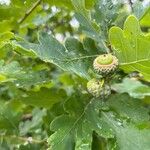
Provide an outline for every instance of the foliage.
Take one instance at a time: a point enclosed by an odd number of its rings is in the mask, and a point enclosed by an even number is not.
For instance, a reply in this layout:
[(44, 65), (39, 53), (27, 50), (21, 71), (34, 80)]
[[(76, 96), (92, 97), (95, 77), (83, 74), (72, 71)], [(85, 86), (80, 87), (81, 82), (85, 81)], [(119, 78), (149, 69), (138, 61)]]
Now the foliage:
[[(0, 149), (39, 150), (43, 150), (47, 149), (52, 150), (118, 150), (150, 150), (150, 85), (150, 32), (149, 28), (150, 24), (149, 5), (144, 5), (145, 1), (138, 1), (126, 3), (124, 1), (102, 0), (57, 0), (53, 1), (45, 0), (26, 0), (22, 1), (18, 0), (11, 0), (10, 4), (0, 4), (0, 106)], [(99, 54), (111, 53), (116, 56), (119, 61), (119, 67), (113, 75), (104, 77), (100, 74), (96, 73), (93, 68), (93, 61)], [(107, 98), (102, 95), (99, 97), (93, 97), (87, 90), (87, 82), (93, 78), (101, 82), (101, 88), (109, 87), (110, 94)]]

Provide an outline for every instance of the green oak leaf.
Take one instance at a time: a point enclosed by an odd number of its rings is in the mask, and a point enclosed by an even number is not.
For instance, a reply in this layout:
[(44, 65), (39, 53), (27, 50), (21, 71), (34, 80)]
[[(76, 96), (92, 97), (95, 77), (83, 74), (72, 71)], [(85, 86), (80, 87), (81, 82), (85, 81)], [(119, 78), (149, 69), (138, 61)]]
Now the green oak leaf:
[(51, 135), (48, 140), (50, 147), (49, 149), (58, 150), (74, 149), (76, 150), (80, 149), (85, 150), (91, 150), (92, 142), (92, 135), (94, 130), (100, 135), (104, 137), (112, 137), (112, 132), (109, 127), (107, 123), (100, 118), (98, 117), (99, 111), (98, 111), (101, 106), (101, 101), (94, 99), (91, 100), (86, 103), (79, 97), (72, 97), (65, 103), (64, 108), (67, 113), (55, 118), (52, 122), (50, 126), (51, 130), (55, 133)]
[(39, 43), (38, 44), (26, 42), (26, 41), (17, 42), (13, 42), (12, 44), (15, 48), (16, 46), (17, 51), (24, 53), (24, 52), (32, 54), (32, 56), (34, 55), (42, 60), (46, 62), (49, 62), (57, 66), (66, 71), (69, 71), (78, 75), (86, 79), (89, 79), (90, 77), (88, 73), (89, 68), (92, 61), (91, 60), (92, 57), (95, 57), (95, 55), (88, 55), (88, 51), (84, 50), (82, 44), (77, 40), (72, 38), (67, 40), (66, 39), (65, 47), (50, 35), (49, 35), (46, 33), (41, 32), (38, 37), (39, 41)]
[(150, 27), (150, 18), (149, 20), (150, 16), (150, 8), (148, 8), (140, 19), (140, 22), (141, 26), (148, 27)]
[(110, 97), (108, 101), (107, 100), (106, 104), (110, 109), (114, 111), (121, 117), (129, 121), (135, 125), (136, 124), (141, 124), (148, 121), (149, 119), (148, 109), (143, 106), (142, 105), (142, 100), (133, 98), (129, 96), (126, 94), (117, 94), (119, 95), (114, 95)]
[(85, 4), (86, 4), (85, 0), (72, 0), (72, 3), (75, 9), (75, 17), (78, 21), (79, 22), (81, 31), (86, 35), (91, 38), (100, 43), (100, 45), (104, 47), (105, 46), (101, 38), (102, 38), (100, 34), (100, 28), (98, 24), (92, 19), (90, 11), (87, 10)]
[(101, 112), (101, 117), (109, 124), (111, 129), (114, 131), (117, 143), (117, 145), (119, 148), (119, 150), (130, 150), (128, 149), (135, 150), (149, 150), (150, 145), (149, 140), (150, 142), (149, 116), (149, 110), (143, 106), (142, 105), (142, 101), (138, 99), (135, 99), (130, 97), (126, 94), (118, 94), (110, 97), (106, 103), (107, 107), (108, 106), (110, 110), (111, 111)]
[(23, 73), (20, 66), (18, 62), (14, 61), (8, 64), (4, 64), (4, 60), (1, 60), (0, 63), (0, 83), (9, 81), (13, 81), (17, 79), (16, 78), (18, 75)]
[(112, 27), (109, 32), (109, 38), (114, 51), (119, 60), (120, 68), (124, 70), (125, 72), (129, 72), (136, 71), (142, 74), (145, 80), (150, 81), (150, 41), (141, 31), (140, 26), (138, 20), (132, 15), (128, 17), (124, 24), (124, 29), (122, 30), (121, 28), (117, 27)]
[(34, 108), (36, 109), (33, 109), (31, 116), (32, 116), (32, 120), (28, 120), (20, 122), (19, 127), (20, 136), (21, 134), (22, 136), (25, 135), (30, 132), (34, 132), (33, 128), (34, 129), (38, 128), (42, 128), (41, 127), (43, 123), (43, 119), (46, 114), (46, 110), (44, 109)]
[(64, 100), (66, 99), (66, 95), (64, 90), (49, 89), (47, 88), (42, 88), (38, 91), (29, 91), (24, 94), (22, 94), (22, 95), (19, 99), (24, 103), (28, 105), (34, 106), (47, 108), (51, 108), (54, 104)]
[[(80, 96), (72, 98), (65, 103), (64, 108), (67, 114), (64, 114), (60, 116), (55, 118), (52, 122), (50, 126), (51, 130), (55, 132), (49, 137), (48, 141), (49, 145), (49, 149), (58, 150), (73, 149), (77, 150), (80, 149), (91, 150), (92, 136), (94, 130), (98, 135), (103, 137), (107, 139), (107, 138), (111, 138), (116, 137), (117, 145), (121, 150), (133, 149), (134, 150), (138, 149), (139, 150), (143, 147), (148, 150), (149, 144), (149, 139), (150, 135), (149, 131), (144, 124), (148, 122), (149, 118), (148, 110), (141, 105), (141, 101), (137, 99), (131, 98), (126, 94), (122, 94), (120, 95), (118, 94), (111, 97), (107, 102), (103, 104), (101, 99), (93, 99), (87, 102), (80, 101)], [(142, 122), (144, 128), (140, 129), (139, 126)], [(136, 135), (139, 138), (135, 138)], [(130, 140), (124, 140), (128, 138)]]
[(51, 85), (52, 87), (52, 83), (51, 83), (49, 78), (46, 75), (47, 72), (43, 71), (45, 70), (40, 71), (26, 70), (20, 66), (20, 65), (17, 61), (13, 61), (5, 64), (4, 60), (1, 60), (0, 63), (0, 84), (3, 84), (7, 82), (11, 82), (15, 84), (18, 88), (30, 89), (32, 85), (33, 86), (36, 86), (37, 88), (41, 86), (41, 87), (45, 85), (45, 87), (48, 83), (50, 87)]
[(112, 117), (112, 114), (110, 113), (103, 113), (102, 116), (106, 121), (107, 119), (107, 124), (108, 122), (115, 133), (117, 142), (117, 146), (119, 147), (119, 150), (144, 150), (149, 150), (150, 144), (150, 130), (148, 129), (143, 129), (141, 130), (132, 125), (128, 125), (125, 123), (116, 121), (117, 118)]
[(14, 110), (10, 105), (9, 107), (9, 103), (4, 103), (1, 99), (0, 106), (0, 130), (5, 129), (7, 129), (8, 132), (10, 129), (10, 133), (12, 131), (13, 133), (13, 129), (17, 134), (18, 130), (18, 126), (20, 118), (20, 113), (15, 110), (14, 112)]
[[(48, 0), (44, 0), (44, 2), (45, 2), (52, 6), (54, 5), (58, 7), (67, 7), (67, 8), (72, 10), (73, 8), (73, 6), (72, 1), (74, 0), (60, 0), (62, 1), (58, 0), (50, 0), (52, 1)], [(78, 2), (84, 2), (85, 4), (85, 6), (88, 10), (89, 8), (90, 10), (91, 6), (92, 8), (95, 2), (95, 0), (90, 1), (92, 0), (81, 0)]]

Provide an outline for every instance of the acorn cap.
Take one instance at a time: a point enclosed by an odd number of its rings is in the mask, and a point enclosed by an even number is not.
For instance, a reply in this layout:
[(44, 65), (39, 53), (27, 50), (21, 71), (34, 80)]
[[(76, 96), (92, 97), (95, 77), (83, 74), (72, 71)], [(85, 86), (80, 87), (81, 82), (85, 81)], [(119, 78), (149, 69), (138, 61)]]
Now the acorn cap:
[(114, 72), (118, 66), (118, 59), (114, 56), (111, 54), (102, 54), (104, 55), (100, 55), (94, 60), (93, 65), (95, 71), (103, 75), (107, 75)]

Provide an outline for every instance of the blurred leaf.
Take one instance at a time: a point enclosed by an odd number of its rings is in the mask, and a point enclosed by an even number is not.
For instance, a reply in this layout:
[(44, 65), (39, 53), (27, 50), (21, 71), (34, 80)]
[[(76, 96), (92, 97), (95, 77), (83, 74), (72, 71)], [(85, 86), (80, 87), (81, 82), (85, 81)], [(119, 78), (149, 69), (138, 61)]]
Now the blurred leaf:
[(140, 22), (141, 26), (148, 27), (150, 26), (150, 18), (149, 20), (150, 16), (150, 9), (149, 7), (140, 19)]
[(76, 13), (75, 16), (78, 21), (79, 21), (80, 25), (80, 27), (83, 33), (84, 33), (89, 37), (97, 41), (98, 42), (102, 41), (101, 40), (100, 30), (99, 26), (95, 25), (97, 24), (92, 23), (92, 20), (90, 18), (86, 17), (83, 15), (79, 13)]
[(15, 81), (14, 82), (18, 88), (30, 89), (32, 86), (32, 88), (34, 87), (36, 89), (43, 87), (49, 87), (53, 86), (53, 84), (47, 75), (47, 72), (43, 70), (39, 71), (35, 71), (31, 70), (28, 71), (26, 70), (25, 69), (23, 74), (18, 74), (18, 76), (17, 76)]
[(90, 12), (86, 10), (88, 9), (85, 8), (85, 0), (72, 0), (72, 2), (74, 6), (76, 12), (75, 16), (78, 21), (79, 21), (80, 25), (80, 27), (83, 33), (84, 33), (91, 38), (95, 40), (100, 42), (101, 41), (101, 37), (99, 33), (100, 33), (100, 29), (98, 25), (97, 26), (96, 22), (93, 22), (91, 16)]
[(128, 93), (131, 97), (138, 98), (143, 98), (147, 96), (150, 96), (150, 87), (147, 86), (143, 84), (139, 81), (133, 79), (125, 78), (124, 78), (122, 83), (116, 84), (115, 83), (112, 87), (116, 92), (121, 93)]
[(108, 40), (108, 32), (110, 27), (114, 25), (115, 20), (117, 19), (118, 15), (120, 12), (120, 10), (122, 6), (122, 1), (118, 0), (115, 4), (113, 0), (97, 0), (95, 7), (96, 8), (92, 11), (91, 16), (100, 27), (101, 31), (101, 36), (105, 41)]
[(84, 48), (89, 54), (94, 55), (102, 53), (102, 50), (100, 50), (96, 43), (93, 39), (89, 38), (85, 38), (83, 41), (83, 44)]
[(7, 132), (13, 132), (13, 129), (17, 134), (18, 130), (18, 126), (20, 117), (20, 114), (16, 111), (15, 111), (8, 105), (1, 101), (0, 104), (0, 129), (3, 130), (1, 129), (6, 129)]
[(11, 32), (3, 32), (5, 33), (0, 33), (0, 48), (1, 48), (6, 44), (7, 44), (8, 41), (14, 37), (14, 34)]
[(59, 102), (65, 100), (66, 98), (65, 92), (63, 90), (49, 89), (45, 88), (41, 88), (40, 91), (30, 91), (25, 93), (25, 95), (22, 95), (20, 98), (21, 101), (26, 104), (29, 105), (40, 107), (51, 108), (54, 104)]
[(124, 30), (121, 29), (117, 27), (113, 27), (110, 29), (109, 36), (111, 44), (119, 60), (120, 66), (125, 72), (137, 71), (143, 75), (145, 80), (150, 81), (150, 56), (149, 50), (150, 48), (150, 41), (147, 37), (142, 34), (140, 28), (138, 20), (133, 16), (129, 16), (126, 21), (124, 25)]
[[(134, 101), (137, 99), (130, 98), (126, 95), (116, 95), (111, 97), (107, 103), (103, 106), (100, 99), (94, 99), (85, 105), (81, 103), (79, 99), (71, 99), (65, 102), (64, 108), (68, 115), (65, 114), (55, 118), (51, 125), (51, 130), (56, 131), (50, 137), (48, 141), (51, 149), (63, 150), (67, 147), (72, 150), (75, 146), (75, 149), (91, 149), (91, 144), (92, 140), (91, 138), (93, 131), (96, 131), (98, 135), (109, 138), (115, 136), (117, 137), (117, 143), (121, 150), (132, 149), (137, 149), (141, 150), (142, 145), (147, 150), (149, 143), (148, 144), (150, 134), (145, 135), (149, 130), (145, 129), (141, 130), (136, 126), (141, 123), (148, 122), (149, 118), (148, 110), (141, 106), (141, 101)], [(136, 138), (132, 139), (133, 137), (138, 135), (138, 139)], [(100, 116), (98, 116), (99, 112), (99, 109), (101, 109)], [(130, 140), (125, 140), (128, 136)], [(136, 141), (141, 140), (140, 143)], [(108, 111), (106, 108), (109, 107)], [(127, 133), (129, 135), (126, 135), (126, 131)], [(123, 137), (120, 136), (123, 134)], [(125, 145), (122, 144), (125, 143)]]
[(18, 62), (15, 61), (8, 64), (4, 64), (4, 62), (2, 59), (0, 62), (0, 82), (3, 82), (12, 81), (16, 79), (17, 75), (21, 73), (22, 71), (21, 72), (21, 68), (18, 63)]
[[(61, 6), (66, 7), (72, 10), (73, 9), (72, 0), (60, 0), (62, 1), (58, 0), (54, 0), (48, 1), (50, 0), (44, 0), (45, 3), (46, 1), (49, 5), (53, 6), (54, 5), (58, 7), (63, 7)], [(85, 4), (86, 8), (90, 9), (92, 6), (93, 8), (93, 6), (95, 2), (95, 0), (90, 1), (92, 0), (84, 0), (85, 2)]]
[(21, 136), (23, 135), (27, 135), (26, 134), (31, 132), (35, 130), (32, 129), (36, 129), (41, 128), (42, 124), (43, 118), (46, 114), (46, 112), (43, 108), (43, 110), (41, 110), (37, 108), (33, 110), (32, 113), (32, 120), (27, 120), (24, 122), (20, 122), (19, 128)]
[(132, 8), (133, 6), (133, 12), (135, 16), (139, 19), (142, 17), (146, 8), (143, 6), (143, 2), (141, 1), (136, 1), (135, 3), (134, 1)]
[(63, 7), (61, 6), (66, 7), (68, 8), (71, 9), (73, 8), (71, 1), (72, 0), (60, 0), (62, 1), (58, 0), (44, 0), (44, 2), (45, 2), (52, 6), (54, 5), (58, 7)]
[(12, 20), (4, 20), (0, 22), (0, 32), (1, 34), (7, 32), (11, 31), (12, 29)]
[(18, 62), (14, 61), (10, 63), (6, 64), (5, 65), (3, 60), (1, 60), (0, 63), (0, 81), (1, 83), (8, 82), (13, 82), (19, 89), (19, 87), (22, 88), (27, 88), (27, 89), (34, 85), (37, 86), (43, 85), (50, 82), (50, 79), (46, 76), (46, 72), (43, 71), (43, 75), (41, 71), (34, 71), (32, 70), (28, 71), (23, 69)]
[(75, 9), (75, 10), (79, 12), (79, 14), (81, 14), (85, 17), (89, 17), (89, 14), (85, 7), (85, 0), (71, 0), (73, 5)]

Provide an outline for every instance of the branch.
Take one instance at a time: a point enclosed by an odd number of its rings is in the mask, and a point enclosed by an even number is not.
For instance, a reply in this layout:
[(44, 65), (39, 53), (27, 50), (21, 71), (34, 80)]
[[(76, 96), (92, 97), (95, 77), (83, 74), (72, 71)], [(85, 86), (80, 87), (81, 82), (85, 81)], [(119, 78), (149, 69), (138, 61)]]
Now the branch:
[(133, 4), (132, 0), (128, 0), (131, 10), (133, 11)]
[(23, 17), (18, 21), (19, 24), (23, 23), (27, 17), (31, 14), (42, 1), (43, 0), (39, 0), (35, 3), (34, 3), (32, 7), (28, 10), (27, 11)]
[(31, 143), (41, 144), (44, 143), (42, 144), (47, 144), (46, 140), (45, 139), (41, 140), (34, 139), (31, 137), (21, 137), (14, 135), (6, 135), (0, 134), (0, 137), (3, 138), (10, 139), (8, 138), (14, 139), (21, 140), (19, 141)]

